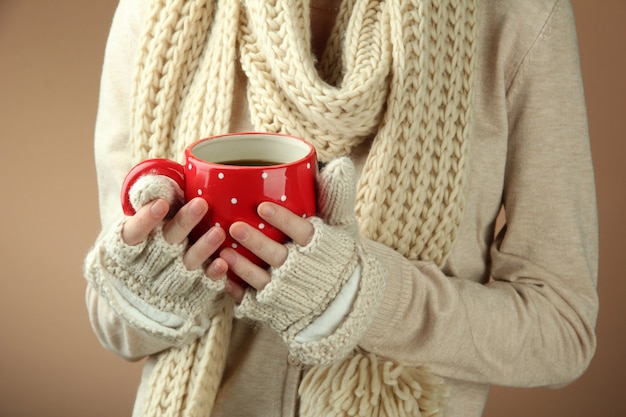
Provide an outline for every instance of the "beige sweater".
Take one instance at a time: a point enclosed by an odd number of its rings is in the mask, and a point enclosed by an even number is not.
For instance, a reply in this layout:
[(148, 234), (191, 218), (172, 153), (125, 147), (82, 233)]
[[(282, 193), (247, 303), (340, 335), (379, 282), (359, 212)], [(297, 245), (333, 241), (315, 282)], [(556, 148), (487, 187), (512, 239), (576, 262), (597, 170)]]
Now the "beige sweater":
[[(364, 243), (385, 265), (389, 273), (384, 302), (366, 336), (359, 343), (363, 348), (408, 365), (426, 365), (445, 378), (452, 389), (445, 416), (480, 417), (491, 384), (519, 386), (558, 386), (572, 381), (585, 370), (595, 351), (594, 329), (597, 312), (597, 226), (594, 183), (573, 16), (570, 4), (563, 0), (488, 0), (478, 2), (479, 46), (477, 83), (467, 202), (459, 236), (444, 267), (406, 259), (390, 249), (369, 241)], [(105, 56), (95, 142), (102, 225), (107, 228), (122, 216), (118, 190), (131, 165), (128, 138), (134, 55), (147, 0), (122, 0), (114, 18)], [(228, 363), (212, 417), (297, 416), (297, 388), (302, 375), (302, 366), (289, 356), (278, 334), (237, 321), (234, 325)], [(148, 356), (141, 383), (146, 383), (153, 366), (153, 354), (169, 347), (165, 341), (157, 340), (121, 321), (89, 285), (86, 298), (93, 329), (106, 348), (130, 361)], [(245, 77), (239, 72), (231, 129), (235, 131), (251, 129), (243, 89)], [(503, 204), (506, 210), (507, 226), (494, 238), (495, 220)], [(352, 157), (361, 165), (369, 149), (362, 147)], [(135, 415), (140, 415), (144, 384), (140, 385)]]

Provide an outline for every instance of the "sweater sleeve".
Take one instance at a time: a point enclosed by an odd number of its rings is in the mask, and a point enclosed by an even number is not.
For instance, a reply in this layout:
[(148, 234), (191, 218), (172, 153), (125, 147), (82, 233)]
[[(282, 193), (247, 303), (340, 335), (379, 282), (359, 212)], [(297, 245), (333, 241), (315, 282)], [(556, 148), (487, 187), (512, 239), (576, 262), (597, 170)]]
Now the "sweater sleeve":
[[(141, 21), (146, 13), (147, 1), (120, 0), (111, 25), (106, 47), (101, 77), (100, 93), (95, 131), (94, 148), (99, 194), (99, 205), (102, 230), (106, 230), (119, 221), (123, 216), (119, 195), (124, 177), (132, 165), (128, 144), (133, 70)], [(171, 344), (140, 330), (121, 319), (102, 296), (87, 282), (86, 301), (88, 313), (93, 330), (100, 341), (107, 349), (129, 360), (135, 360), (168, 348)], [(129, 304), (128, 309), (135, 308)]]
[(94, 140), (95, 163), (98, 183), (100, 216), (103, 230), (120, 219), (123, 214), (120, 202), (120, 193), (122, 182), (132, 166), (129, 144), (131, 105), (133, 85), (133, 77), (140, 27), (147, 5), (146, 1), (121, 0), (118, 5), (111, 26), (106, 46), (100, 84), (100, 90)]
[(509, 130), (503, 196), (507, 224), (491, 244), (491, 280), (484, 285), (460, 276), (450, 277), (430, 263), (409, 261), (389, 249), (372, 242), (366, 246), (383, 261), (390, 272), (383, 306), (361, 344), (363, 348), (408, 365), (426, 365), (442, 376), (474, 382), (513, 386), (556, 386), (572, 381), (586, 369), (594, 353), (596, 344), (594, 329), (598, 307), (596, 287), (598, 254), (596, 201), (585, 108), (572, 11), (567, 1), (555, 1), (547, 20), (511, 78), (506, 93)]

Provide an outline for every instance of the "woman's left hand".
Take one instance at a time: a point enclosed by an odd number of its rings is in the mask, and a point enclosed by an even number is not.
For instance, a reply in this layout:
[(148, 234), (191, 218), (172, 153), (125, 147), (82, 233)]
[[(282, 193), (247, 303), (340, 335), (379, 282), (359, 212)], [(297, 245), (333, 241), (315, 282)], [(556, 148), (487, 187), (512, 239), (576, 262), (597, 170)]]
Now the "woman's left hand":
[[(348, 157), (341, 157), (328, 162), (320, 172), (317, 184), (317, 215), (305, 219), (277, 204), (264, 202), (256, 209), (264, 221), (285, 233), (292, 240), (284, 244), (277, 243), (246, 223), (236, 222), (227, 230), (235, 240), (269, 264), (268, 271), (255, 265), (231, 249), (221, 250), (220, 256), (228, 265), (229, 269), (251, 286), (245, 289), (230, 280), (225, 289), (237, 302), (235, 317), (259, 322), (281, 335), (291, 353), (307, 364), (330, 363), (351, 351), (364, 333), (377, 310), (384, 288), (384, 270), (376, 258), (365, 252), (359, 236), (355, 211), (356, 175), (354, 164)], [(340, 321), (324, 329), (324, 336), (299, 338), (300, 333), (330, 309), (332, 315), (341, 314)], [(342, 300), (341, 313), (337, 313), (335, 302), (350, 281), (348, 295)]]
[[(286, 246), (271, 239), (257, 229), (244, 222), (239, 221), (232, 224), (229, 230), (230, 235), (238, 242), (273, 268), (278, 268), (284, 263), (288, 255), (288, 250)], [(269, 202), (263, 202), (257, 209), (259, 216), (269, 224), (280, 230), (298, 245), (305, 246), (309, 243), (314, 233), (314, 228), (310, 221), (277, 204)], [(271, 281), (271, 276), (268, 270), (256, 265), (232, 249), (226, 248), (220, 253), (220, 257), (228, 263), (229, 269), (259, 292)], [(238, 304), (242, 301), (245, 291), (242, 286), (230, 280), (226, 286), (226, 291)]]

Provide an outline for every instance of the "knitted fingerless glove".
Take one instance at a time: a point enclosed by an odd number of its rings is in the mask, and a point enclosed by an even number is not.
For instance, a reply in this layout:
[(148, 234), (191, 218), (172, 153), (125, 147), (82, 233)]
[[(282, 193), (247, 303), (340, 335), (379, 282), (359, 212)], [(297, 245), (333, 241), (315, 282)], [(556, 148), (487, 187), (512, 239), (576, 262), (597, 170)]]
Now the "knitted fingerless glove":
[[(241, 304), (235, 309), (236, 316), (250, 318), (264, 323), (282, 335), (291, 353), (304, 363), (314, 365), (334, 362), (352, 351), (366, 330), (378, 308), (384, 290), (384, 272), (380, 263), (365, 252), (358, 238), (354, 211), (355, 189), (355, 170), (350, 158), (340, 158), (330, 162), (320, 174), (318, 204), (320, 217), (310, 218), (315, 230), (312, 240), (305, 246), (289, 243), (287, 260), (280, 267), (271, 269), (271, 282), (261, 291), (248, 289)], [(331, 335), (312, 341), (300, 341), (296, 336), (325, 311), (357, 269), (361, 271), (356, 297), (348, 314)]]
[[(206, 331), (217, 299), (222, 296), (226, 280), (214, 281), (206, 277), (203, 268), (188, 270), (183, 263), (183, 257), (188, 241), (177, 244), (170, 244), (163, 238), (162, 225), (156, 228), (143, 242), (132, 246), (123, 242), (121, 234), (125, 218), (101, 235), (96, 244), (87, 257), (85, 265), (85, 275), (100, 295), (104, 297), (116, 313), (134, 327), (141, 329), (152, 335), (168, 341), (175, 345), (181, 345), (199, 336)], [(145, 180), (134, 185), (142, 187), (151, 182), (155, 190), (154, 183), (163, 180), (156, 176), (147, 176)], [(142, 193), (150, 200), (157, 197), (164, 198), (171, 201), (170, 189), (164, 194)], [(135, 198), (133, 202), (136, 208), (145, 203), (141, 198)]]

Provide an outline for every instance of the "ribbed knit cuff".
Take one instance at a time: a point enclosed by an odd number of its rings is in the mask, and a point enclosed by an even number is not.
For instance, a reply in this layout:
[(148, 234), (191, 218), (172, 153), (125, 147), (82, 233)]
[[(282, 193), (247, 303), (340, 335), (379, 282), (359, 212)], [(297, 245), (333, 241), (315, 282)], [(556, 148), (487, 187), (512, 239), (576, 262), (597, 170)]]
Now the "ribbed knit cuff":
[[(376, 258), (364, 252), (362, 246), (343, 230), (325, 225), (320, 219), (312, 218), (316, 233), (311, 243), (303, 248), (291, 243), (287, 261), (272, 273), (272, 281), (261, 291), (249, 290), (235, 312), (239, 318), (245, 317), (263, 322), (281, 334), (291, 353), (306, 364), (314, 365), (331, 363), (342, 358), (354, 349), (369, 326), (378, 309), (384, 293), (386, 271)], [(349, 313), (330, 336), (311, 341), (297, 341), (296, 336), (324, 312), (351, 276), (357, 266), (360, 266), (361, 272), (357, 294)]]
[(293, 243), (288, 244), (289, 252), (287, 260), (279, 268), (271, 270), (273, 280), (261, 291), (248, 290), (241, 304), (236, 309), (236, 315), (263, 322), (286, 337), (293, 337), (306, 327), (326, 309), (352, 274), (358, 262), (358, 256), (354, 239), (344, 231), (327, 226), (318, 218), (311, 218), (315, 231), (312, 241), (307, 246), (300, 246)]
[(343, 358), (355, 349), (368, 329), (380, 306), (385, 289), (387, 272), (379, 261), (373, 256), (368, 254), (359, 246), (359, 263), (361, 267), (361, 276), (358, 291), (350, 311), (335, 331), (330, 335), (321, 339), (305, 342), (301, 342), (292, 337), (286, 338), (290, 353), (307, 365), (319, 365), (330, 364)]
[(164, 240), (161, 225), (145, 240), (140, 244), (131, 246), (124, 243), (121, 237), (121, 232), (124, 222), (122, 221), (102, 240), (96, 249), (98, 253), (98, 268), (105, 272), (104, 276), (112, 276), (128, 290), (144, 302), (157, 310), (178, 315), (182, 317), (193, 318), (208, 311), (214, 299), (224, 289), (225, 280), (213, 281), (206, 277), (203, 268), (188, 270), (184, 265), (182, 259), (186, 246), (186, 242), (179, 244), (170, 244)]

